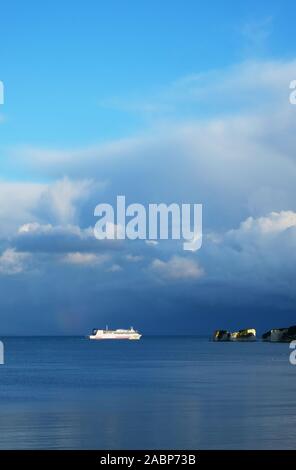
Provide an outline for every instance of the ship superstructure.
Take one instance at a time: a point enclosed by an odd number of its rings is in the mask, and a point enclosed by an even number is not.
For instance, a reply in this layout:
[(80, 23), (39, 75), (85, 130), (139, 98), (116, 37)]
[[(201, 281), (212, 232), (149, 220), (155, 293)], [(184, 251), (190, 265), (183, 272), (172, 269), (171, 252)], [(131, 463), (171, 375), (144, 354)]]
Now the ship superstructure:
[(123, 329), (109, 330), (107, 326), (105, 330), (101, 329), (94, 329), (89, 337), (89, 339), (100, 340), (112, 340), (110, 339), (119, 340), (138, 340), (140, 339), (142, 335), (132, 327), (128, 329)]

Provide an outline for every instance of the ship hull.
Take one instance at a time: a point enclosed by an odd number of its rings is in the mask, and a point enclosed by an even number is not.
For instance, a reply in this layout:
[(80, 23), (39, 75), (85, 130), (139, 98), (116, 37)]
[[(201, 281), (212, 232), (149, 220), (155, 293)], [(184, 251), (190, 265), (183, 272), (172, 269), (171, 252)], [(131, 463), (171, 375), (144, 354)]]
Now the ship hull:
[(96, 335), (91, 335), (90, 334), (89, 339), (94, 340), (104, 341), (107, 340), (138, 340), (142, 337), (141, 336), (140, 334), (134, 335), (110, 335), (105, 334), (103, 335), (98, 336)]

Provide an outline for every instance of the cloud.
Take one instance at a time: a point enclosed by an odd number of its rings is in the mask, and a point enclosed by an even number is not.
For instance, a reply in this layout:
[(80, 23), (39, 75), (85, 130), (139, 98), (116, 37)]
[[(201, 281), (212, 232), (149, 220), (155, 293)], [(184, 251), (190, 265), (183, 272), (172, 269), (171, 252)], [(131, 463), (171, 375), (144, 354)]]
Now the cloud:
[(116, 264), (112, 264), (107, 270), (107, 272), (113, 272), (113, 273), (122, 271), (124, 269), (121, 266), (115, 263)]
[(204, 270), (200, 267), (196, 261), (178, 256), (174, 256), (167, 261), (163, 261), (159, 259), (154, 259), (150, 266), (151, 271), (158, 277), (168, 280), (174, 280), (176, 281), (181, 280), (200, 279), (204, 274)]
[(77, 223), (78, 219), (78, 212), (85, 200), (90, 197), (90, 195), (96, 186), (93, 180), (89, 179), (78, 180), (72, 181), (67, 176), (62, 179), (58, 180), (53, 183), (42, 193), (38, 202), (38, 206), (35, 210), (39, 216), (60, 225)]
[[(210, 229), (233, 227), (244, 218), (274, 210), (296, 210), (296, 172), (295, 159), (296, 131), (295, 108), (289, 102), (289, 84), (296, 72), (296, 60), (286, 61), (245, 62), (222, 71), (215, 71), (204, 74), (193, 74), (174, 83), (161, 99), (174, 101), (178, 110), (182, 103), (189, 102), (207, 116), (202, 118), (196, 113), (181, 121), (167, 120), (132, 138), (120, 139), (81, 149), (52, 149), (28, 147), (17, 151), (27, 168), (34, 168), (39, 174), (59, 178), (66, 173), (69, 178), (51, 189), (45, 199), (50, 202), (41, 205), (37, 215), (39, 220), (44, 212), (44, 224), (49, 217), (52, 224), (77, 223), (78, 218), (81, 226), (89, 225), (95, 205), (101, 202), (115, 203), (117, 194), (125, 194), (128, 203), (170, 202), (177, 201), (203, 203)], [(100, 194), (92, 194), (90, 180), (106, 182)], [(88, 201), (81, 211), (80, 196)], [(212, 109), (206, 113), (203, 104)], [(65, 192), (65, 202), (59, 200)]]
[(22, 273), (25, 269), (25, 263), (28, 258), (28, 254), (16, 252), (13, 248), (7, 248), (0, 256), (0, 273), (6, 275), (12, 275)]
[[(72, 180), (66, 176), (49, 184), (21, 182), (8, 182), (0, 181), (0, 199), (6, 202), (1, 204), (0, 209), (0, 220), (1, 224), (0, 235), (7, 236), (14, 232), (18, 226), (22, 225), (30, 221), (40, 223), (50, 223), (54, 225), (73, 225), (79, 223), (81, 215), (84, 217), (84, 213), (87, 209), (89, 213), (89, 218), (93, 217), (94, 202), (91, 199), (101, 192), (104, 187), (105, 183), (94, 181), (90, 178)], [(90, 207), (86, 207), (90, 200)]]
[(158, 242), (154, 240), (146, 240), (145, 243), (149, 246), (154, 247), (158, 245)]
[(252, 217), (248, 217), (246, 220), (241, 223), (239, 229), (230, 230), (227, 234), (228, 237), (242, 238), (245, 235), (265, 236), (273, 234), (277, 234), (286, 230), (292, 227), (296, 227), (296, 212), (290, 211), (283, 211), (279, 212), (272, 212), (266, 216), (256, 218)]
[(17, 234), (11, 239), (16, 249), (22, 252), (43, 253), (51, 253), (94, 252), (118, 250), (122, 249), (122, 243), (118, 240), (98, 240), (95, 238), (93, 228), (89, 227), (84, 229), (76, 225), (62, 225), (54, 226), (50, 224), (41, 224), (36, 222), (22, 225), (19, 229)]
[(41, 234), (45, 235), (57, 233), (58, 234), (71, 234), (76, 236), (80, 238), (89, 238), (89, 237), (93, 238), (94, 236), (92, 228), (82, 229), (76, 225), (69, 225), (71, 224), (54, 226), (51, 224), (41, 224), (37, 222), (29, 223), (23, 225), (18, 229), (18, 233), (22, 236), (26, 236), (30, 234), (36, 235)]
[[(179, 311), (186, 312), (193, 322), (199, 307), (211, 328), (222, 318), (232, 316), (239, 322), (243, 311), (256, 318), (262, 310), (275, 317), (278, 308), (291, 313), (295, 305), (296, 229), (295, 225), (296, 203), (296, 131), (295, 108), (289, 102), (289, 82), (295, 78), (296, 60), (284, 61), (247, 62), (232, 67), (203, 74), (195, 73), (171, 84), (154, 99), (174, 110), (138, 135), (83, 148), (56, 149), (38, 148), (33, 145), (13, 150), (16, 164), (34, 172), (43, 181), (51, 177), (52, 182), (45, 184), (0, 183), (0, 193), (3, 203), (0, 209), (1, 231), (0, 247), (4, 256), (2, 263), (14, 258), (16, 266), (27, 267), (23, 253), (30, 254), (30, 263), (41, 261), (46, 268), (34, 284), (45, 307), (50, 303), (52, 311), (58, 312), (62, 304), (86, 312), (84, 322), (95, 319), (93, 312), (94, 302), (102, 302), (107, 316), (118, 310), (118, 300), (123, 306), (119, 314), (130, 316), (132, 312), (139, 312), (144, 298), (148, 305), (136, 319), (144, 324), (153, 309), (153, 323), (166, 312), (172, 312), (172, 320), (179, 324)], [(93, 237), (94, 209), (99, 202), (116, 204), (116, 195), (126, 195), (127, 204), (135, 202), (144, 204), (164, 202), (202, 203), (204, 218), (204, 242), (198, 256), (183, 252), (179, 242), (99, 241)], [(95, 264), (101, 255), (110, 255), (109, 262), (102, 264), (102, 269), (84, 269)], [(22, 278), (20, 305), (30, 291)], [(124, 275), (106, 274), (122, 270)], [(36, 300), (33, 291), (31, 305)], [(171, 324), (166, 317), (165, 325)]]
[(130, 254), (127, 254), (125, 257), (126, 260), (133, 263), (137, 263), (143, 260), (143, 256)]
[(201, 256), (207, 272), (207, 282), (218, 282), (233, 288), (237, 285), (244, 285), (246, 289), (256, 289), (269, 294), (281, 293), (281, 295), (294, 296), (295, 287), (294, 282), (296, 271), (296, 212), (290, 211), (283, 211), (279, 212), (273, 212), (257, 218), (249, 217), (240, 223), (238, 228), (229, 230), (222, 234), (211, 234), (205, 243), (205, 249)]
[[(26, 162), (31, 168), (36, 170), (50, 172), (50, 168), (54, 169), (59, 166), (64, 168), (73, 165), (75, 169), (78, 167), (83, 168), (80, 163), (84, 162), (86, 166), (99, 164), (107, 164), (110, 158), (116, 158), (120, 163), (123, 155), (128, 155), (137, 151), (138, 146), (141, 146), (141, 139), (135, 137), (133, 138), (124, 138), (113, 141), (107, 142), (97, 145), (80, 148), (64, 149), (60, 149), (46, 148), (31, 146), (16, 147), (11, 150), (11, 155), (21, 161)], [(68, 177), (72, 173), (67, 170)], [(107, 181), (104, 181), (100, 184), (104, 185)], [(59, 178), (61, 177), (59, 172)]]
[(29, 220), (36, 220), (36, 218), (33, 214), (34, 209), (42, 194), (46, 190), (47, 185), (39, 183), (15, 182), (8, 182), (0, 181), (0, 200), (2, 201), (0, 205), (0, 236), (6, 237), (15, 231), (20, 224), (24, 224)]
[[(246, 23), (239, 32), (244, 36), (249, 59), (222, 69), (216, 69), (203, 72), (198, 71), (176, 79), (158, 91), (152, 93), (148, 92), (143, 96), (114, 97), (104, 101), (104, 107), (116, 108), (122, 111), (146, 114), (157, 122), (171, 117), (180, 121), (180, 115), (183, 121), (208, 116), (215, 116), (229, 114), (235, 111), (239, 113), (243, 110), (262, 109), (263, 104), (271, 107), (287, 98), (287, 91), (290, 81), (295, 78), (295, 69), (296, 63), (295, 59), (289, 60), (262, 60), (258, 59), (264, 50), (272, 27), (272, 17), (267, 17), (261, 21)], [(89, 158), (101, 152), (94, 147), (90, 149), (85, 149), (85, 153)], [(121, 142), (133, 146), (136, 142), (133, 138)], [(109, 144), (100, 147), (111, 150), (113, 145)], [(58, 155), (58, 151), (51, 151), (53, 157)], [(69, 151), (65, 151), (64, 156), (70, 158)], [(77, 151), (73, 151), (73, 156), (77, 157)], [(44, 157), (48, 158), (44, 150)]]
[(102, 255), (98, 255), (93, 253), (85, 253), (75, 252), (73, 253), (69, 253), (65, 255), (62, 259), (62, 262), (75, 265), (83, 265), (94, 266), (101, 265), (111, 258), (106, 254)]

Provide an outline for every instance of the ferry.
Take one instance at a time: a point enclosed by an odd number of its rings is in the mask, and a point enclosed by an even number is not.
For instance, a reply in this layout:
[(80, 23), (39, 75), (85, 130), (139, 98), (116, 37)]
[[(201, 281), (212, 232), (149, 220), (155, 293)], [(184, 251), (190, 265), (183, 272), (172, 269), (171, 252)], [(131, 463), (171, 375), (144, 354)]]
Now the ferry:
[(138, 340), (140, 339), (142, 335), (132, 327), (129, 329), (125, 329), (109, 330), (107, 326), (105, 330), (95, 329), (93, 330), (91, 336), (90, 334), (89, 339), (94, 340)]

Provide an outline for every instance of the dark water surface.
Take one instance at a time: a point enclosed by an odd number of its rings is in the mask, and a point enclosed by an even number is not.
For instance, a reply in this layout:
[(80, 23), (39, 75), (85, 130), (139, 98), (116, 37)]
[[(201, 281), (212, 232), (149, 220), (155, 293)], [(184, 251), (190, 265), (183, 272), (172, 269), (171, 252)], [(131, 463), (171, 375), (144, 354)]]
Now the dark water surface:
[(289, 449), (296, 448), (296, 367), (289, 364), (289, 344), (249, 343), (212, 343), (198, 337), (145, 337), (139, 342), (102, 342), (70, 337), (58, 338), (7, 338), (3, 340), (5, 345), (5, 365), (0, 367), (0, 449), (38, 448), (49, 449), (138, 449)]

